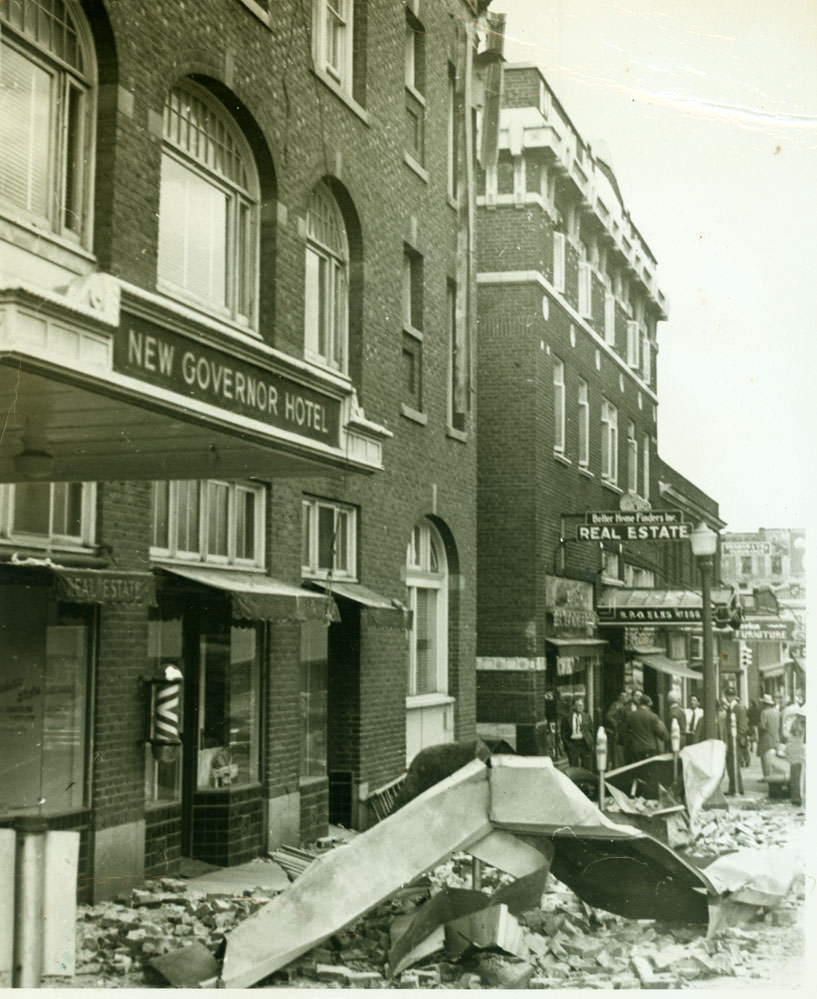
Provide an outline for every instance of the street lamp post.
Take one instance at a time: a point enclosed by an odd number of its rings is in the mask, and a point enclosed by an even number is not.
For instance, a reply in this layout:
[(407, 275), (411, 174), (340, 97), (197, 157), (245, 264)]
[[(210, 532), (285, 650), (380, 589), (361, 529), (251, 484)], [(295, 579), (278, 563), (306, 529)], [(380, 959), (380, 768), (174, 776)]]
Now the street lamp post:
[(693, 554), (697, 560), (701, 576), (702, 608), (703, 658), (703, 739), (717, 739), (717, 717), (714, 667), (711, 592), (711, 580), (714, 564), (714, 556), (717, 549), (718, 534), (702, 522), (689, 534)]

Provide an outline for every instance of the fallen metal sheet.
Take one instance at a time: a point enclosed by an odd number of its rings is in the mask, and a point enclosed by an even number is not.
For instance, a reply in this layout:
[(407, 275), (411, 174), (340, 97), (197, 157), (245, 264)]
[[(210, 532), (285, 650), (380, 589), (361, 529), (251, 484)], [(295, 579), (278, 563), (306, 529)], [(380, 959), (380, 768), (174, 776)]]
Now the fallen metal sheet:
[(484, 838), (490, 830), (488, 818), (489, 790), (487, 767), (479, 760), (474, 760), (344, 846), (319, 857), (294, 884), (228, 933), (220, 983), (225, 987), (242, 987), (253, 984), (323, 941), (421, 873), (446, 859), (450, 854)]
[(651, 799), (659, 799), (659, 786), (668, 787), (673, 784), (674, 776), (673, 755), (670, 753), (657, 755), (641, 761), (611, 770), (605, 776), (606, 782), (630, 795), (634, 794)]
[(708, 899), (716, 890), (705, 874), (686, 862), (668, 847), (649, 836), (601, 828), (594, 830), (586, 828), (579, 831), (555, 830), (551, 833), (555, 850), (550, 872), (570, 888), (587, 904), (630, 918), (660, 919), (677, 922), (706, 923), (708, 918)]
[(718, 739), (705, 741), (685, 747), (679, 752), (683, 770), (685, 800), (692, 832), (696, 833), (701, 811), (706, 803), (713, 800), (715, 795), (719, 795), (719, 791), (725, 769), (726, 753), (726, 744)]
[(504, 904), (492, 904), (477, 911), (448, 922), (445, 928), (445, 943), (446, 951), (451, 958), (457, 959), (471, 947), (479, 949), (496, 948), (514, 956), (522, 958), (527, 957), (528, 951), (520, 924)]
[(527, 843), (521, 838), (500, 830), (493, 830), (483, 839), (469, 847), (467, 852), (478, 859), (517, 878), (521, 878), (548, 865), (552, 854), (552, 849), (548, 849), (547, 853), (543, 855), (539, 849)]
[(788, 846), (784, 848), (744, 849), (719, 857), (706, 868), (707, 875), (720, 893), (728, 893), (731, 901), (757, 906), (773, 907), (779, 904), (788, 893), (798, 871), (803, 869), (803, 859), (796, 850)]

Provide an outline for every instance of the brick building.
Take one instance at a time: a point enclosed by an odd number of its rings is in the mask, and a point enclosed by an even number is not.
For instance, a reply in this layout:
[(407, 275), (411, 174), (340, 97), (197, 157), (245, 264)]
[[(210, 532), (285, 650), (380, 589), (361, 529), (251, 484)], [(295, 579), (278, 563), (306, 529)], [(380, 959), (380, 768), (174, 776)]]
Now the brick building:
[(479, 732), (512, 739), (520, 752), (548, 751), (548, 726), (571, 695), (582, 694), (598, 719), (625, 685), (643, 685), (662, 708), (669, 687), (698, 683), (701, 651), (694, 632), (701, 613), (699, 583), (686, 533), (702, 520), (716, 530), (723, 527), (716, 503), (659, 459), (657, 449), (656, 325), (666, 317), (666, 302), (656, 283), (656, 259), (629, 215), (610, 164), (586, 145), (537, 66), (505, 65), (498, 146), (478, 181), (478, 444), (478, 566), (477, 713)]
[[(425, 744), (472, 736), (475, 729), (476, 459), (474, 415), (473, 118), (493, 56), (478, 54), (478, 22), (487, 4), (464, 0), (365, 2), (361, 0), (220, 0), (181, 8), (168, 0), (9, 0), (0, 6), (4, 135), (0, 189), (0, 386), (5, 427), (0, 438), (0, 628), (5, 661), (0, 699), (0, 740), (6, 773), (0, 819), (41, 813), (52, 827), (82, 830), (81, 889), (98, 897), (116, 894), (125, 879), (174, 870), (182, 854), (221, 864), (240, 862), (280, 842), (314, 838), (332, 821), (363, 824), (360, 802)], [(180, 674), (180, 749), (147, 742), (161, 727), (154, 698), (173, 692), (173, 669)]]

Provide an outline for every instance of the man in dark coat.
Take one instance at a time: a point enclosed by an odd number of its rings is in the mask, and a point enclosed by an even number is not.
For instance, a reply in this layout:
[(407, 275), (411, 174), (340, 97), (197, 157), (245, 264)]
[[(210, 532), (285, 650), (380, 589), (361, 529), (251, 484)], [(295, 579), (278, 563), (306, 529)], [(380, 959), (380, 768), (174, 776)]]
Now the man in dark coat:
[(659, 717), (651, 709), (653, 700), (647, 695), (641, 695), (638, 707), (627, 716), (626, 721), (633, 763), (658, 754), (663, 751), (663, 745), (669, 738), (667, 730)]
[(667, 696), (668, 707), (667, 714), (667, 729), (671, 733), (673, 720), (677, 721), (679, 730), (680, 740), (679, 749), (684, 747), (686, 743), (686, 737), (687, 721), (686, 714), (680, 703), (680, 695), (674, 691), (670, 691)]
[(690, 700), (690, 705), (687, 711), (687, 744), (694, 744), (700, 742), (702, 737), (703, 721), (703, 710), (696, 695), (691, 695)]
[(594, 742), (592, 721), (588, 713), (584, 709), (584, 701), (582, 697), (575, 697), (571, 712), (562, 718), (561, 727), (562, 742), (565, 748), (570, 766), (592, 769), (592, 753)]
[(744, 791), (740, 763), (748, 742), (748, 718), (746, 709), (737, 698), (736, 688), (732, 685), (727, 685), (725, 693), (725, 698), (727, 706), (726, 729), (726, 743), (727, 747), (726, 764), (729, 783), (727, 794), (732, 795), (738, 793), (742, 795)]

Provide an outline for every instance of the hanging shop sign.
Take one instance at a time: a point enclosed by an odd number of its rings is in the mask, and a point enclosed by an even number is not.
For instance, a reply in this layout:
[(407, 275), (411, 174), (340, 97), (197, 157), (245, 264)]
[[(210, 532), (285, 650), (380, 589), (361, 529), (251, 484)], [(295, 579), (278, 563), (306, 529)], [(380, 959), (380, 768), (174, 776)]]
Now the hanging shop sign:
[(594, 600), (592, 584), (581, 581), (547, 575), (545, 579), (545, 610), (553, 615), (553, 624), (555, 629), (584, 629), (596, 627), (597, 619), (593, 607)]
[(595, 511), (585, 513), (585, 522), (576, 526), (576, 541), (666, 541), (683, 540), (690, 536), (693, 526), (690, 522), (684, 521), (680, 510), (640, 511), (619, 511)]
[(722, 554), (727, 555), (750, 555), (754, 554), (763, 555), (768, 555), (771, 551), (771, 546), (769, 542), (753, 541), (730, 541), (724, 540), (722, 543)]
[(244, 360), (138, 317), (128, 316), (115, 342), (114, 367), (117, 371), (179, 394), (332, 446), (338, 446), (340, 431), (340, 401), (294, 381), (261, 365)]
[(680, 623), (689, 624), (702, 621), (702, 611), (700, 607), (656, 607), (642, 606), (636, 607), (613, 606), (598, 608), (599, 624), (637, 623), (654, 624)]

